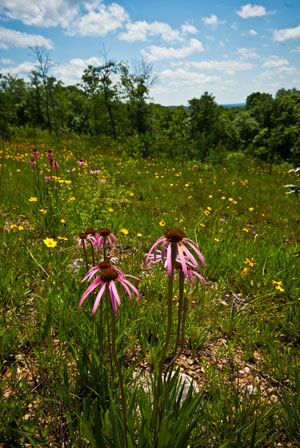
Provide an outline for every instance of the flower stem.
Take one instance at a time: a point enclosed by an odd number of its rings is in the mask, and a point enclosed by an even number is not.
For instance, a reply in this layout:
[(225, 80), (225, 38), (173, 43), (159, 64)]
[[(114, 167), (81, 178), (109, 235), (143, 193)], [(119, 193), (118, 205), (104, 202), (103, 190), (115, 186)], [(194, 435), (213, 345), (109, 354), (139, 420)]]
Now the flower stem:
[(157, 433), (157, 423), (158, 413), (160, 398), (160, 394), (162, 379), (162, 374), (166, 357), (170, 339), (172, 323), (172, 307), (173, 291), (174, 269), (176, 259), (177, 251), (177, 247), (176, 243), (171, 242), (171, 255), (172, 263), (171, 261), (172, 267), (171, 274), (169, 278), (168, 287), (168, 315), (166, 336), (165, 343), (159, 365), (159, 369), (157, 383), (156, 395), (155, 399), (154, 420), (154, 436), (156, 439)]
[(180, 334), (181, 326), (182, 314), (183, 304), (184, 284), (184, 275), (183, 271), (179, 271), (179, 293), (178, 312), (178, 321), (177, 330), (176, 343), (174, 352), (175, 354), (177, 353), (177, 349), (180, 341)]
[(127, 431), (127, 423), (126, 414), (125, 397), (124, 390), (123, 379), (119, 363), (118, 362), (116, 351), (116, 332), (115, 315), (113, 311), (112, 307), (110, 307), (111, 311), (111, 317), (112, 339), (112, 355), (115, 366), (118, 374), (120, 387), (123, 415), (124, 432), (125, 444), (126, 448), (128, 448)]

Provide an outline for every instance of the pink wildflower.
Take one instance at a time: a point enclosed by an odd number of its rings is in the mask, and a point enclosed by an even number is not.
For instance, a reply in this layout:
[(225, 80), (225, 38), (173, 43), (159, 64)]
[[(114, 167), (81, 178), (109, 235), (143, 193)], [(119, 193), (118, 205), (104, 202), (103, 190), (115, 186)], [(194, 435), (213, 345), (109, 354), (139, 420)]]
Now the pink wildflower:
[(85, 166), (85, 162), (81, 159), (77, 161), (77, 164), (80, 166)]
[(36, 161), (33, 159), (31, 159), (30, 162), (30, 164), (32, 168), (36, 167)]
[(101, 247), (105, 247), (108, 243), (109, 245), (111, 250), (114, 248), (112, 247), (117, 245), (117, 241), (116, 236), (112, 233), (111, 233), (109, 228), (101, 228), (98, 233), (97, 233), (93, 236), (90, 238), (93, 243), (95, 250), (100, 250)]
[(119, 282), (123, 286), (124, 290), (129, 296), (132, 303), (132, 290), (140, 299), (140, 294), (137, 288), (125, 278), (130, 277), (134, 278), (139, 281), (141, 280), (139, 278), (129, 275), (121, 274), (112, 268), (107, 268), (102, 270), (101, 275), (95, 278), (95, 279), (89, 286), (81, 298), (79, 305), (79, 310), (87, 296), (99, 286), (101, 286), (100, 290), (96, 297), (93, 307), (92, 311), (93, 315), (95, 314), (99, 305), (101, 299), (105, 292), (109, 291), (110, 298), (113, 311), (116, 316), (117, 314), (117, 305), (121, 307), (121, 302), (117, 288), (116, 283)]
[(98, 182), (103, 184), (107, 182), (107, 180), (103, 178), (102, 179), (98, 179)]
[(110, 263), (110, 259), (107, 259), (99, 263), (99, 265), (91, 267), (82, 281), (82, 282), (86, 280), (90, 281), (91, 279), (97, 272), (102, 271), (109, 268), (113, 269), (118, 273), (122, 275), (124, 275), (123, 271), (119, 268), (118, 267), (113, 265)]
[(45, 179), (46, 181), (50, 181), (51, 180), (51, 176), (45, 176)]
[(205, 261), (200, 251), (195, 242), (190, 239), (184, 238), (184, 234), (179, 228), (173, 227), (167, 230), (164, 235), (157, 240), (153, 245), (150, 250), (146, 258), (145, 264), (147, 264), (153, 251), (153, 261), (156, 262), (157, 252), (157, 248), (160, 243), (162, 243), (162, 246), (160, 256), (160, 261), (162, 262), (167, 261), (167, 270), (169, 278), (172, 274), (172, 244), (176, 245), (177, 255), (179, 259), (185, 276), (188, 277), (187, 266), (186, 260), (192, 261), (193, 266), (197, 269), (199, 269), (199, 265), (194, 256), (190, 251), (188, 247), (189, 245), (200, 259), (205, 266)]
[[(198, 277), (202, 284), (206, 281), (205, 280), (203, 276), (194, 270), (189, 268), (188, 266), (191, 266), (192, 264), (186, 260), (187, 270), (187, 274), (186, 276), (190, 284), (194, 285), (194, 276)], [(183, 272), (183, 267), (181, 263), (177, 261), (176, 261), (175, 265), (175, 269)]]
[(54, 156), (54, 153), (50, 150), (48, 150), (48, 152), (47, 156), (49, 160), (53, 160)]
[(36, 159), (40, 157), (40, 155), (38, 151), (36, 150), (34, 150), (33, 153), (33, 158), (37, 158)]

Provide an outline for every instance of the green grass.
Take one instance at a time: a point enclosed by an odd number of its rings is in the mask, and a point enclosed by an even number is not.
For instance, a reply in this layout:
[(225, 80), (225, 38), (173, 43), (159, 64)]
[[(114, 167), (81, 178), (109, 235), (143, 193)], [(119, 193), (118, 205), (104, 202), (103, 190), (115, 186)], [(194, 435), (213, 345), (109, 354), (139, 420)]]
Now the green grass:
[[(295, 195), (287, 195), (284, 185), (297, 182), (295, 174), (287, 174), (288, 167), (277, 166), (270, 175), (268, 167), (251, 160), (242, 166), (213, 166), (189, 162), (182, 163), (159, 159), (137, 160), (126, 158), (126, 147), (118, 146), (113, 149), (64, 141), (39, 144), (39, 181), (29, 164), (33, 142), (6, 143), (1, 191), (1, 210), (0, 351), (1, 395), (0, 402), (0, 444), (5, 447), (18, 446), (124, 447), (123, 423), (120, 402), (114, 398), (120, 394), (119, 384), (111, 378), (106, 334), (100, 321), (100, 312), (92, 316), (92, 299), (88, 297), (79, 313), (77, 304), (88, 285), (80, 283), (86, 272), (82, 250), (78, 249), (77, 236), (87, 228), (108, 227), (117, 236), (118, 244), (112, 256), (125, 273), (140, 277), (141, 300), (132, 303), (123, 295), (117, 318), (117, 349), (126, 391), (129, 446), (153, 447), (149, 399), (133, 379), (133, 369), (151, 370), (161, 355), (167, 324), (167, 275), (161, 267), (145, 268), (145, 254), (168, 227), (180, 227), (188, 237), (197, 242), (208, 265), (200, 271), (206, 280), (205, 287), (185, 285), (189, 303), (186, 324), (184, 349), (175, 364), (195, 379), (201, 392), (199, 396), (189, 398), (182, 409), (176, 397), (176, 381), (170, 384), (166, 409), (157, 441), (158, 447), (299, 447), (299, 393), (300, 297), (299, 264), (300, 204)], [(46, 153), (51, 148), (61, 167), (49, 183), (43, 179), (50, 171)], [(42, 241), (52, 237), (58, 244), (50, 249)], [(175, 343), (176, 327), (174, 320), (169, 356)], [(76, 166), (79, 159), (87, 161), (87, 167)], [(89, 174), (90, 169), (102, 169), (99, 175)], [(179, 435), (169, 439), (169, 431)], [(173, 300), (174, 319), (177, 303)], [(106, 183), (97, 182), (99, 178), (106, 179)]]

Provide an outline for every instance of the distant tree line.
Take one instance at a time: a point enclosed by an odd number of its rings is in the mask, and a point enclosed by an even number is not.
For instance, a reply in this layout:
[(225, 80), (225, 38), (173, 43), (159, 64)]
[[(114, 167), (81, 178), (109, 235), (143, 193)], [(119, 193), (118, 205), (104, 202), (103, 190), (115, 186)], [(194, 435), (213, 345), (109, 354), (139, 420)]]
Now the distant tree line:
[(168, 157), (189, 158), (203, 161), (208, 159), (214, 163), (222, 161), (228, 152), (245, 153), (271, 163), (284, 160), (300, 163), (300, 91), (293, 89), (279, 89), (274, 99), (271, 94), (256, 92), (248, 96), (244, 107), (228, 108), (216, 105), (214, 95), (204, 92), (200, 97), (189, 100), (188, 107), (180, 106), (171, 108), (149, 102), (151, 85), (155, 82), (151, 66), (144, 62), (140, 63), (133, 74), (127, 64), (122, 62), (117, 63), (109, 60), (98, 66), (89, 66), (84, 70), (80, 84), (64, 86), (62, 82), (50, 75), (51, 64), (43, 49), (35, 48), (36, 67), (31, 73), (29, 82), (8, 74), (0, 74), (0, 134), (6, 138), (22, 132), (24, 136), (32, 136), (40, 130), (56, 136), (67, 135), (91, 136), (97, 139), (107, 138), (115, 142), (127, 142), (126, 148), (130, 155), (143, 157), (157, 154)]

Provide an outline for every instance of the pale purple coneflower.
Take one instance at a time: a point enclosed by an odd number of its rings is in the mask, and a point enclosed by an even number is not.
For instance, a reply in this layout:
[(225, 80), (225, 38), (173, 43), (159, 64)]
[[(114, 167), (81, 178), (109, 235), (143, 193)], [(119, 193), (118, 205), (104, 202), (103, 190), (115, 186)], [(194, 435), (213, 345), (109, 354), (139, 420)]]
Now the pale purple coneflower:
[(36, 167), (36, 161), (33, 159), (31, 159), (30, 162), (31, 167), (34, 168)]
[(40, 157), (40, 153), (36, 150), (34, 150), (33, 153), (33, 158), (37, 158), (36, 159)]
[(184, 274), (182, 263), (181, 263), (178, 261), (175, 262), (175, 269), (183, 273), (186, 278), (187, 278), (190, 284), (194, 285), (194, 276), (198, 278), (201, 282), (202, 284), (205, 283), (205, 280), (203, 276), (193, 269), (190, 268), (195, 266), (191, 263), (186, 259), (185, 258), (187, 269), (187, 275)]
[(51, 176), (49, 175), (50, 176), (45, 176), (45, 179), (46, 181), (50, 181), (51, 180)]
[(121, 275), (124, 275), (123, 271), (118, 267), (114, 265), (112, 265), (109, 258), (107, 258), (99, 263), (98, 265), (91, 267), (85, 276), (82, 281), (83, 282), (86, 280), (90, 281), (93, 276), (96, 275), (97, 272), (102, 271), (109, 268), (114, 270)]
[(117, 241), (116, 237), (110, 230), (110, 229), (105, 227), (100, 229), (99, 232), (92, 236), (91, 235), (91, 240), (93, 243), (95, 250), (99, 250), (102, 248), (100, 247), (106, 248), (106, 245), (109, 245), (112, 251), (113, 247), (117, 245)]
[(71, 172), (71, 173), (77, 170), (75, 169), (77, 168), (71, 168), (73, 169), (68, 169), (67, 172)]
[(157, 249), (158, 245), (162, 243), (162, 246), (159, 258), (163, 264), (166, 259), (167, 263), (167, 268), (168, 276), (171, 277), (172, 273), (172, 242), (176, 249), (177, 253), (174, 259), (178, 256), (179, 260), (182, 265), (183, 272), (186, 277), (188, 276), (186, 260), (190, 260), (195, 268), (199, 270), (199, 265), (194, 256), (190, 251), (187, 245), (193, 250), (200, 259), (205, 266), (205, 261), (200, 251), (195, 242), (190, 239), (184, 237), (184, 233), (179, 229), (175, 227), (172, 227), (167, 230), (164, 235), (157, 240), (153, 245), (147, 255), (145, 264), (147, 264), (153, 251), (153, 261), (156, 261), (157, 257)]
[(49, 150), (48, 149), (48, 153), (47, 156), (49, 160), (53, 160), (54, 156), (54, 155), (53, 151)]
[(100, 174), (102, 171), (100, 169), (96, 169), (94, 170), (90, 170), (89, 173), (92, 174)]
[(131, 277), (139, 281), (141, 280), (139, 278), (129, 275), (121, 274), (112, 268), (107, 268), (102, 270), (101, 275), (95, 278), (95, 279), (89, 286), (81, 298), (79, 305), (79, 310), (87, 296), (99, 286), (101, 286), (99, 292), (96, 297), (91, 314), (95, 315), (101, 299), (105, 292), (109, 292), (111, 303), (112, 308), (116, 317), (117, 314), (117, 306), (121, 306), (121, 302), (117, 288), (116, 284), (117, 282), (121, 284), (126, 292), (129, 296), (132, 303), (132, 290), (140, 299), (140, 294), (137, 288), (125, 278), (127, 277)]
[(98, 182), (103, 184), (107, 182), (107, 180), (103, 178), (102, 179), (98, 179)]
[(85, 166), (85, 162), (81, 159), (77, 161), (77, 164), (80, 166)]

